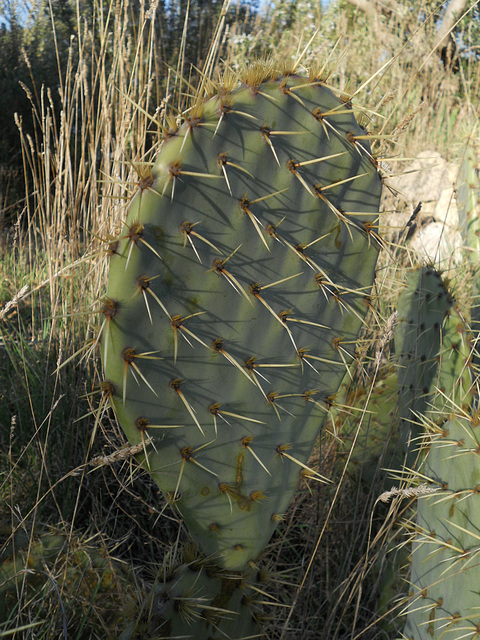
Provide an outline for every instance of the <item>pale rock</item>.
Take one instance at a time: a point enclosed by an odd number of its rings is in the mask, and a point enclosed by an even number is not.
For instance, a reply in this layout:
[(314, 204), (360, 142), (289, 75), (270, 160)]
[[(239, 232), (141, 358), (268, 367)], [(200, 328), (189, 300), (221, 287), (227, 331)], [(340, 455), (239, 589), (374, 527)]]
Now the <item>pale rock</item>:
[(443, 189), (451, 183), (449, 172), (448, 164), (438, 151), (428, 150), (419, 153), (416, 158), (407, 169), (405, 174), (395, 178), (393, 183), (395, 188), (399, 191), (402, 198), (408, 203), (416, 205), (419, 202), (429, 202), (438, 200)]
[(409, 247), (413, 252), (417, 254), (419, 261), (431, 264), (440, 269), (448, 270), (461, 263), (462, 259), (462, 239), (459, 232), (449, 227), (441, 222), (436, 221), (428, 224), (420, 228), (415, 234), (411, 241)]

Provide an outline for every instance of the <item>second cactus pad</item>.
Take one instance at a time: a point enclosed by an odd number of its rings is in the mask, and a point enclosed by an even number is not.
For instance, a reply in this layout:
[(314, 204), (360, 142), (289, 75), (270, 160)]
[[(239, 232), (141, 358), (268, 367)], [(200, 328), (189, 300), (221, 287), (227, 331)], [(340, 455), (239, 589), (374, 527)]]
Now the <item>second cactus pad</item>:
[(185, 113), (183, 125), (165, 135), (158, 158), (129, 205), (125, 226), (111, 258), (108, 291), (103, 304), (104, 319), (101, 346), (107, 390), (120, 423), (131, 443), (147, 442), (142, 462), (171, 502), (175, 504), (201, 548), (227, 570), (241, 570), (262, 551), (290, 502), (301, 477), (313, 475), (306, 465), (323, 420), (355, 351), (355, 343), (367, 311), (379, 246), (376, 225), (382, 183), (364, 130), (356, 123), (351, 104), (337, 96), (320, 80), (253, 69), (235, 89), (224, 84)]
[(465, 412), (460, 416), (453, 416), (441, 425), (431, 430), (430, 447), (423, 470), (422, 479), (428, 479), (436, 493), (423, 495), (418, 500), (418, 511), (412, 550), (411, 591), (404, 637), (414, 640), (446, 640), (473, 639), (479, 635), (480, 595), (479, 564), (480, 498), (480, 446), (478, 414), (474, 412), (470, 415)]
[(471, 379), (470, 364), (471, 348), (466, 329), (454, 299), (440, 273), (429, 267), (421, 267), (410, 274), (399, 300), (400, 317), (396, 330), (396, 348), (399, 358), (399, 387), (400, 437), (402, 454), (398, 464), (405, 464), (409, 468), (415, 467), (423, 428), (423, 421), (441, 422), (444, 416), (449, 414), (453, 407), (468, 408), (471, 401)]

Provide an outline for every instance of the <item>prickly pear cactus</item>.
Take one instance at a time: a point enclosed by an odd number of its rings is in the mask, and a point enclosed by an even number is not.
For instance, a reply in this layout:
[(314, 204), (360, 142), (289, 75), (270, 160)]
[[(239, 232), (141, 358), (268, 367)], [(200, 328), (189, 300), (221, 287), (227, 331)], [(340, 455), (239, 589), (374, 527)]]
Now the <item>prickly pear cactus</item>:
[(480, 543), (480, 427), (477, 415), (462, 415), (451, 419), (436, 429), (431, 429), (432, 439), (423, 472), (437, 492), (419, 497), (416, 530), (412, 551), (411, 594), (406, 625), (403, 637), (412, 640), (452, 640), (477, 638), (480, 632), (480, 584), (479, 573)]
[[(479, 521), (477, 515), (480, 476), (478, 418), (477, 412), (472, 410), (473, 398), (472, 388), (471, 341), (467, 327), (453, 302), (447, 312), (443, 311), (446, 288), (439, 276), (434, 276), (438, 284), (428, 288), (429, 297), (423, 296), (412, 329), (417, 331), (416, 354), (417, 365), (426, 385), (424, 397), (417, 400), (425, 405), (416, 412), (416, 440), (420, 463), (412, 471), (422, 483), (429, 482), (426, 493), (421, 491), (418, 498), (416, 520), (413, 533), (410, 600), (407, 609), (407, 619), (403, 637), (414, 640), (472, 638), (478, 635), (478, 614), (480, 603), (477, 558)], [(440, 333), (438, 353), (434, 344), (430, 348), (430, 368), (425, 368), (428, 358), (418, 360), (418, 356), (435, 340)], [(432, 308), (443, 315), (443, 319), (433, 324)], [(429, 330), (431, 338), (423, 337)], [(427, 315), (432, 316), (427, 324)]]
[(147, 624), (142, 627), (141, 620), (132, 621), (122, 633), (119, 640), (133, 640), (143, 633), (141, 637), (182, 638), (191, 638), (197, 640), (206, 640), (216, 638), (246, 638), (261, 637), (259, 624), (264, 620), (261, 601), (268, 581), (268, 575), (264, 572), (256, 572), (250, 568), (248, 574), (238, 574), (220, 570), (204, 559), (199, 561), (185, 562), (173, 567), (159, 575), (143, 606)]
[(356, 122), (351, 105), (314, 77), (282, 76), (263, 65), (249, 70), (238, 89), (229, 80), (186, 112), (183, 125), (166, 133), (157, 159), (130, 204), (119, 242), (112, 245), (108, 291), (104, 300), (101, 345), (106, 388), (119, 421), (132, 444), (146, 442), (141, 462), (179, 512), (202, 550), (225, 569), (240, 571), (261, 552), (291, 501), (301, 476), (315, 475), (306, 465), (327, 411), (348, 366), (353, 359), (356, 339), (367, 311), (379, 245), (376, 229), (381, 182), (365, 131)]
[(4, 545), (0, 559), (0, 624), (6, 624), (5, 632), (13, 622), (16, 614), (30, 603), (34, 602), (44, 637), (60, 637), (61, 620), (50, 614), (61, 597), (70, 630), (77, 632), (85, 622), (85, 616), (92, 616), (92, 600), (98, 608), (93, 610), (100, 621), (99, 626), (105, 633), (105, 628), (116, 629), (121, 622), (119, 611), (127, 599), (132, 596), (131, 577), (123, 564), (109, 557), (106, 549), (92, 547), (82, 539), (55, 533), (44, 533), (34, 538), (21, 530), (13, 535), (11, 541)]
[(429, 267), (421, 267), (411, 273), (406, 286), (399, 299), (399, 321), (396, 328), (396, 348), (399, 364), (399, 401), (401, 453), (399, 464), (404, 464), (408, 467), (415, 467), (423, 426), (422, 417), (436, 422), (456, 407), (468, 407), (471, 401), (470, 352), (470, 345), (465, 327), (456, 307), (455, 302), (439, 272)]
[[(348, 473), (359, 478), (369, 486), (381, 484), (385, 487), (386, 481), (379, 469), (394, 468), (398, 460), (398, 432), (397, 428), (398, 384), (397, 371), (386, 366), (374, 383), (361, 384), (357, 376), (353, 379), (345, 377), (336, 400), (340, 408), (331, 408), (330, 417), (338, 444), (337, 457), (342, 461), (348, 461)], [(361, 408), (367, 408), (365, 414)]]
[(35, 591), (37, 596), (44, 590), (48, 590), (49, 585), (44, 569), (47, 564), (53, 564), (65, 547), (65, 540), (63, 536), (57, 535), (44, 535), (30, 545), (27, 536), (17, 534), (14, 540), (0, 557), (0, 623), (6, 623), (14, 610), (19, 606), (19, 593), (22, 589), (24, 581), (30, 593)]

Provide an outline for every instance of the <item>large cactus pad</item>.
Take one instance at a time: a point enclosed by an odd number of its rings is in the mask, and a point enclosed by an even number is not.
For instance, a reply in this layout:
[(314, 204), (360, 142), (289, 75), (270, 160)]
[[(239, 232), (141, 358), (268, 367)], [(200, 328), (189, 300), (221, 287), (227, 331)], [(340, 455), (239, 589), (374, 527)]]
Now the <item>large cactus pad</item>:
[(150, 436), (142, 462), (181, 515), (202, 549), (227, 569), (240, 570), (261, 552), (292, 498), (301, 477), (313, 475), (306, 465), (326, 412), (353, 357), (357, 337), (368, 308), (379, 243), (375, 230), (382, 184), (364, 130), (356, 123), (350, 103), (340, 99), (319, 80), (271, 74), (264, 79), (254, 69), (235, 91), (223, 85), (207, 100), (198, 100), (179, 129), (166, 134), (158, 158), (130, 204), (124, 230), (112, 256), (101, 346), (107, 389), (121, 425), (130, 441), (136, 444)]
[(480, 542), (480, 445), (478, 415), (457, 417), (444, 423), (433, 437), (424, 470), (424, 477), (429, 478), (436, 493), (419, 498), (415, 541), (413, 545), (411, 580), (412, 588), (404, 637), (413, 640), (442, 640), (474, 639), (480, 634), (480, 580), (479, 576)]

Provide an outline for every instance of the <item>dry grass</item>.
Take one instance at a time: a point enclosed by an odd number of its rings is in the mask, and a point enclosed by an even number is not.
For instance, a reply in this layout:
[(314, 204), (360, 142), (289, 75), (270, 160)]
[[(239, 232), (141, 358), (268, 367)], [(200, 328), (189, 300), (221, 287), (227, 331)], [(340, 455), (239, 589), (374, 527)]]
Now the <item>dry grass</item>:
[[(154, 15), (144, 2), (140, 2), (139, 31), (133, 39), (129, 30), (129, 0), (123, 0), (107, 11), (98, 7), (96, 55), (92, 56), (94, 34), (81, 23), (66, 71), (49, 86), (29, 89), (35, 125), (33, 138), (18, 123), (24, 168), (25, 206), (12, 232), (1, 244), (0, 301), (0, 561), (12, 556), (12, 544), (17, 549), (18, 579), (9, 579), (9, 596), (4, 603), (0, 573), (0, 618), (16, 602), (2, 631), (14, 638), (68, 637), (73, 638), (116, 638), (139, 613), (139, 606), (156, 565), (187, 535), (145, 473), (125, 458), (94, 469), (87, 463), (96, 456), (115, 452), (125, 440), (102, 399), (94, 344), (98, 323), (99, 297), (105, 289), (107, 264), (102, 243), (120, 228), (127, 202), (157, 141), (158, 123), (165, 124), (166, 105), (182, 106), (188, 85), (179, 79), (190, 75), (180, 54), (178, 76), (157, 66)], [(328, 59), (332, 84), (346, 90), (364, 85), (357, 100), (363, 105), (360, 118), (371, 128), (396, 134), (397, 144), (380, 140), (376, 149), (401, 169), (420, 149), (440, 150), (449, 160), (456, 157), (478, 111), (480, 72), (471, 64), (457, 74), (445, 70), (428, 48), (433, 29), (431, 20), (418, 27), (398, 18), (376, 29), (360, 14), (332, 11), (314, 23), (320, 30), (314, 36), (307, 11), (288, 30), (275, 30), (259, 20), (250, 38), (240, 22), (233, 24), (205, 64), (211, 74), (221, 56), (229, 66), (274, 47), (287, 58), (305, 50), (302, 62), (307, 66)], [(265, 558), (278, 574), (271, 592), (290, 608), (272, 611), (269, 637), (285, 640), (296, 637), (328, 640), (388, 637), (378, 622), (378, 584), (386, 566), (385, 545), (399, 540), (398, 516), (407, 507), (398, 501), (391, 505), (376, 503), (382, 486), (367, 486), (352, 479), (338, 455), (336, 434), (327, 432), (313, 455), (322, 473), (337, 480), (333, 486), (302, 487)], [(378, 288), (377, 327), (364, 335), (365, 359), (360, 380), (367, 387), (380, 374), (374, 356), (386, 322), (395, 307), (395, 281), (405, 256), (394, 248), (384, 260)], [(55, 554), (32, 561), (41, 545), (40, 535), (51, 529), (60, 536)], [(55, 84), (60, 94), (61, 112), (56, 111), (52, 97)], [(341, 41), (329, 60), (336, 40)]]

